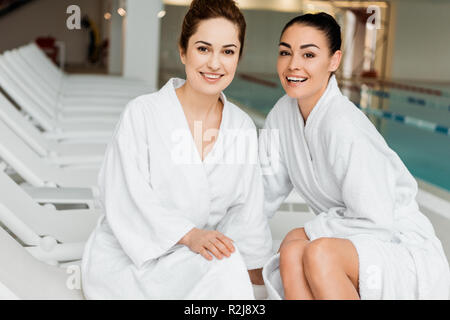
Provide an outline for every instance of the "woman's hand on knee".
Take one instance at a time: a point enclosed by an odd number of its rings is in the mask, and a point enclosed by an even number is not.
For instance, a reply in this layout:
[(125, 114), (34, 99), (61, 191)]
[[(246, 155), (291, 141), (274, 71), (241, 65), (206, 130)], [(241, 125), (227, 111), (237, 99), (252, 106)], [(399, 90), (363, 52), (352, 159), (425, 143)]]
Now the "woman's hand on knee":
[(194, 252), (201, 254), (205, 259), (209, 260), (213, 260), (212, 253), (217, 259), (222, 259), (224, 256), (229, 257), (235, 250), (233, 243), (233, 240), (227, 237), (221, 233), (217, 231), (213, 230), (206, 230), (194, 228), (186, 234), (179, 242), (179, 243), (187, 246)]

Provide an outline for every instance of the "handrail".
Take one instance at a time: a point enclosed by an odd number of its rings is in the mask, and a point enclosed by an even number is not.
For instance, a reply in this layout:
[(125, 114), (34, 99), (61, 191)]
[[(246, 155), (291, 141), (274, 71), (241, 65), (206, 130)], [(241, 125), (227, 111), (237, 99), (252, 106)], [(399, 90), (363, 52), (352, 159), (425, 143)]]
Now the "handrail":
[[(442, 90), (423, 87), (407, 84), (397, 82), (390, 80), (377, 79), (365, 78), (359, 78), (361, 79), (356, 79), (356, 81), (360, 82), (369, 86), (373, 86), (378, 85), (390, 87), (395, 88), (401, 90), (414, 92), (422, 94), (435, 96), (438, 97), (443, 97), (450, 98), (450, 93)], [(340, 81), (347, 81), (356, 82), (355, 79), (340, 77), (337, 79)]]
[(0, 7), (0, 18), (19, 8), (24, 5), (34, 0), (9, 0), (1, 6)]
[(366, 89), (362, 89), (362, 85), (352, 84), (340, 84), (340, 87), (343, 88), (349, 89), (353, 91), (359, 91), (364, 90), (371, 94), (380, 98), (385, 99), (395, 100), (410, 104), (437, 109), (450, 112), (450, 102), (443, 104), (437, 103), (434, 101), (424, 98), (398, 94), (394, 92), (389, 92), (382, 90), (378, 90), (370, 88)]

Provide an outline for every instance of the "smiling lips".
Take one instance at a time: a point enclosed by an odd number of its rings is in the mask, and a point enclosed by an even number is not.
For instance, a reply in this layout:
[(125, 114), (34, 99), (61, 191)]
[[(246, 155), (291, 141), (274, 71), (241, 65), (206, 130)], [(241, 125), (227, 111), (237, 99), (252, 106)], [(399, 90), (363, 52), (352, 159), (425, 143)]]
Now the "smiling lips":
[(287, 82), (288, 86), (293, 87), (297, 87), (301, 85), (303, 83), (309, 79), (305, 77), (295, 76), (286, 76), (285, 78)]
[(215, 83), (219, 81), (224, 75), (223, 74), (209, 73), (200, 72), (200, 73), (205, 81), (206, 80), (209, 83)]

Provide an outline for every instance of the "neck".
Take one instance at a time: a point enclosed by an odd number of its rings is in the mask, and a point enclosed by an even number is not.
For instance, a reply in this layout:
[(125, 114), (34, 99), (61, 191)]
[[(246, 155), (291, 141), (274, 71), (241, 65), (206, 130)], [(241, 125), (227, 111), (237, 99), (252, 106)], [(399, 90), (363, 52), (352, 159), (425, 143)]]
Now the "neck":
[(196, 118), (202, 119), (218, 106), (222, 105), (219, 102), (220, 94), (211, 95), (207, 95), (199, 92), (194, 89), (190, 85), (187, 80), (180, 88), (176, 89), (176, 93), (185, 111), (189, 113)]
[(305, 124), (310, 114), (326, 90), (328, 85), (328, 81), (327, 81), (324, 87), (323, 87), (317, 92), (311, 96), (306, 98), (302, 98), (297, 100), (297, 102)]

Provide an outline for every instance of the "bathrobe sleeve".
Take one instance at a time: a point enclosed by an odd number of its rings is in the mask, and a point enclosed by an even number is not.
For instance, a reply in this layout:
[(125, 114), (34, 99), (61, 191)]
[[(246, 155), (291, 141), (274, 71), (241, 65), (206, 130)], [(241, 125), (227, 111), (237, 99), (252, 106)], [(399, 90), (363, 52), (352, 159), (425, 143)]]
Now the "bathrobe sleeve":
[[(323, 237), (346, 237), (371, 230), (376, 230), (379, 237), (388, 240), (392, 231), (394, 219), (394, 210), (396, 206), (396, 182), (399, 171), (404, 168), (395, 168), (389, 157), (397, 156), (390, 150), (381, 137), (371, 137), (362, 132), (354, 132), (346, 133), (342, 128), (346, 126), (351, 128), (351, 124), (342, 124), (340, 127), (344, 134), (335, 134), (326, 141), (328, 152), (324, 157), (333, 173), (341, 193), (344, 206), (331, 208), (326, 212), (322, 212), (312, 220), (305, 224), (305, 232), (311, 240)], [(414, 199), (413, 195), (408, 191), (408, 183), (411, 187), (410, 180), (405, 184), (405, 195), (410, 194), (403, 199), (410, 202), (407, 198)]]
[(124, 251), (138, 268), (142, 267), (147, 260), (158, 258), (173, 246), (189, 231), (193, 228), (194, 224), (174, 209), (162, 205), (150, 184), (149, 159), (146, 135), (145, 118), (137, 101), (132, 101), (127, 107), (122, 116), (111, 143), (108, 147), (99, 176), (100, 194), (106, 217), (109, 225)]
[(228, 211), (227, 217), (218, 229), (221, 232), (232, 239), (239, 250), (249, 270), (254, 269), (262, 268), (265, 263), (272, 255), (272, 237), (267, 218), (263, 211), (263, 199), (264, 195), (261, 171), (258, 159), (258, 140), (256, 134), (256, 128), (252, 127), (255, 133), (251, 143), (251, 153), (250, 157), (252, 163), (242, 165), (241, 171), (242, 173), (240, 181), (236, 187), (236, 191), (240, 193), (238, 199)]
[(279, 132), (281, 131), (271, 126), (272, 118), (270, 113), (266, 121), (264, 128), (260, 133), (259, 140), (259, 158), (261, 165), (263, 175), (264, 195), (264, 213), (268, 218), (272, 218), (281, 205), (292, 190), (293, 186), (288, 173), (287, 168), (282, 158)]

